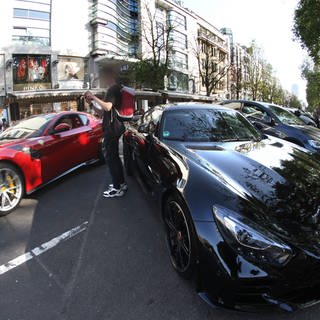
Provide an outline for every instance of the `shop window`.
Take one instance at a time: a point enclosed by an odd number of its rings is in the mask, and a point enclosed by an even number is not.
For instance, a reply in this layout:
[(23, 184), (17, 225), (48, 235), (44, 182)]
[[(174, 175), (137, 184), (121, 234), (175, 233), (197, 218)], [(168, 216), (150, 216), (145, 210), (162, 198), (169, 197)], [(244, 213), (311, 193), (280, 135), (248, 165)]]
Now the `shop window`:
[(13, 55), (13, 90), (18, 91), (38, 90), (51, 89), (51, 70), (50, 68), (51, 60), (50, 56), (44, 55)]

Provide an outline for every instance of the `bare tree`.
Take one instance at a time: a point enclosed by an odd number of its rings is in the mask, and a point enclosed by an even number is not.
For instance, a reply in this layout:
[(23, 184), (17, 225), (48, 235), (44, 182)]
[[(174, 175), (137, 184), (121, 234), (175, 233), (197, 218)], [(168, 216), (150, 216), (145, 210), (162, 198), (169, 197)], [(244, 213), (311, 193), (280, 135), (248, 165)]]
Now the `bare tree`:
[(206, 89), (206, 95), (209, 96), (213, 93), (215, 93), (218, 86), (224, 79), (226, 76), (230, 67), (230, 65), (226, 63), (227, 54), (219, 51), (216, 57), (214, 53), (215, 51), (215, 46), (208, 41), (197, 39), (196, 42), (196, 47), (194, 50), (198, 63), (198, 67), (199, 71), (200, 79), (203, 85)]
[(152, 88), (154, 90), (163, 89), (164, 85), (164, 78), (170, 76), (170, 59), (173, 51), (172, 34), (175, 28), (175, 22), (168, 20), (166, 16), (162, 19), (157, 14), (157, 10), (152, 10), (146, 2), (143, 6), (143, 10), (145, 13), (142, 18), (140, 32), (140, 38), (143, 44), (143, 51), (138, 58), (141, 60), (132, 66), (135, 80), (142, 85)]
[(232, 83), (231, 87), (231, 91), (232, 97), (235, 97), (236, 99), (240, 99), (240, 96), (243, 89), (245, 87), (242, 73), (243, 73), (242, 69), (243, 67), (239, 64), (232, 64), (230, 67), (230, 74)]
[(260, 93), (261, 86), (263, 79), (263, 62), (261, 49), (254, 43), (256, 42), (252, 42), (251, 46), (247, 49), (249, 57), (248, 58), (248, 76), (247, 87), (249, 90), (251, 94), (253, 100), (257, 99)]

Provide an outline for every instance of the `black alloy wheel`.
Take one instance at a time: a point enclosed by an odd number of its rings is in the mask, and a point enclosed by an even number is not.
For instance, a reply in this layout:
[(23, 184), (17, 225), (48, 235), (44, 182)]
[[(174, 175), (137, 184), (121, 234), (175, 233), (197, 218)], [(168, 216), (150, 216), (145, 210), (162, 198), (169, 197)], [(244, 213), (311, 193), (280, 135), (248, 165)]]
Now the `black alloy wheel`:
[(165, 204), (163, 216), (164, 220), (166, 235), (166, 240), (172, 265), (179, 275), (186, 279), (190, 279), (194, 272), (197, 258), (196, 247), (196, 237), (190, 215), (186, 206), (181, 199), (169, 197)]

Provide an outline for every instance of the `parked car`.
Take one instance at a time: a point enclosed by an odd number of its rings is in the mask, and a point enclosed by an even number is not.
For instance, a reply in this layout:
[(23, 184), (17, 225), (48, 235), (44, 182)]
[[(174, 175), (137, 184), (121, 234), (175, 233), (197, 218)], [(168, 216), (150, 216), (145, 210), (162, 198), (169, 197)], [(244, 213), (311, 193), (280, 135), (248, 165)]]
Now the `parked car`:
[(316, 128), (307, 125), (300, 119), (292, 113), (281, 107), (273, 104), (255, 101), (237, 100), (232, 100), (228, 101), (223, 101), (220, 105), (239, 111), (261, 131), (266, 134), (270, 135), (289, 141), (305, 148), (313, 152), (320, 152), (320, 130)]
[(0, 135), (0, 216), (6, 215), (17, 207), (24, 194), (29, 194), (51, 181), (81, 166), (103, 158), (102, 135), (102, 130), (101, 121), (96, 119), (88, 114), (77, 112), (62, 112), (35, 116), (21, 121), (9, 128)]
[(306, 125), (310, 125), (316, 127), (317, 127), (317, 125), (311, 114), (308, 113), (296, 108), (284, 108), (289, 111), (301, 119)]
[(320, 219), (320, 207), (318, 199), (320, 192), (320, 156), (312, 154), (305, 149), (274, 137), (263, 135), (238, 112), (220, 106), (193, 104), (160, 105), (145, 114), (139, 124), (130, 126), (124, 134), (124, 156), (127, 173), (137, 175), (140, 181), (160, 203), (168, 250), (173, 268), (184, 278), (195, 276), (199, 295), (208, 302), (226, 307), (246, 310), (263, 306), (276, 306), (288, 310), (304, 307), (320, 301), (320, 239), (319, 235)]

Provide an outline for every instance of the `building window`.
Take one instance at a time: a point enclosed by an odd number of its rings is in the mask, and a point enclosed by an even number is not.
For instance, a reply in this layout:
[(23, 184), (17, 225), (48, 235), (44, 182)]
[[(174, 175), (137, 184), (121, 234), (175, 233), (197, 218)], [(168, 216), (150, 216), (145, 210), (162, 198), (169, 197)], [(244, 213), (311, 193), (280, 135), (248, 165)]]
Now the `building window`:
[(188, 92), (189, 88), (189, 84), (188, 82), (189, 80), (188, 75), (185, 74), (180, 72), (173, 71), (170, 75), (168, 81), (168, 89), (170, 90), (182, 92)]
[(188, 48), (188, 43), (187, 36), (184, 34), (176, 30), (172, 30), (170, 33), (169, 38), (170, 43), (175, 47), (180, 49), (184, 50)]
[(185, 31), (187, 28), (187, 21), (185, 16), (175, 11), (171, 10), (172, 11), (168, 11), (168, 21), (171, 26), (176, 27), (182, 27)]
[(183, 53), (178, 51), (174, 51), (169, 61), (170, 61), (170, 66), (171, 68), (188, 69), (188, 57), (187, 55)]
[(17, 18), (33, 19), (49, 21), (50, 19), (50, 13), (46, 12), (33, 10), (25, 9), (14, 8), (14, 17)]

